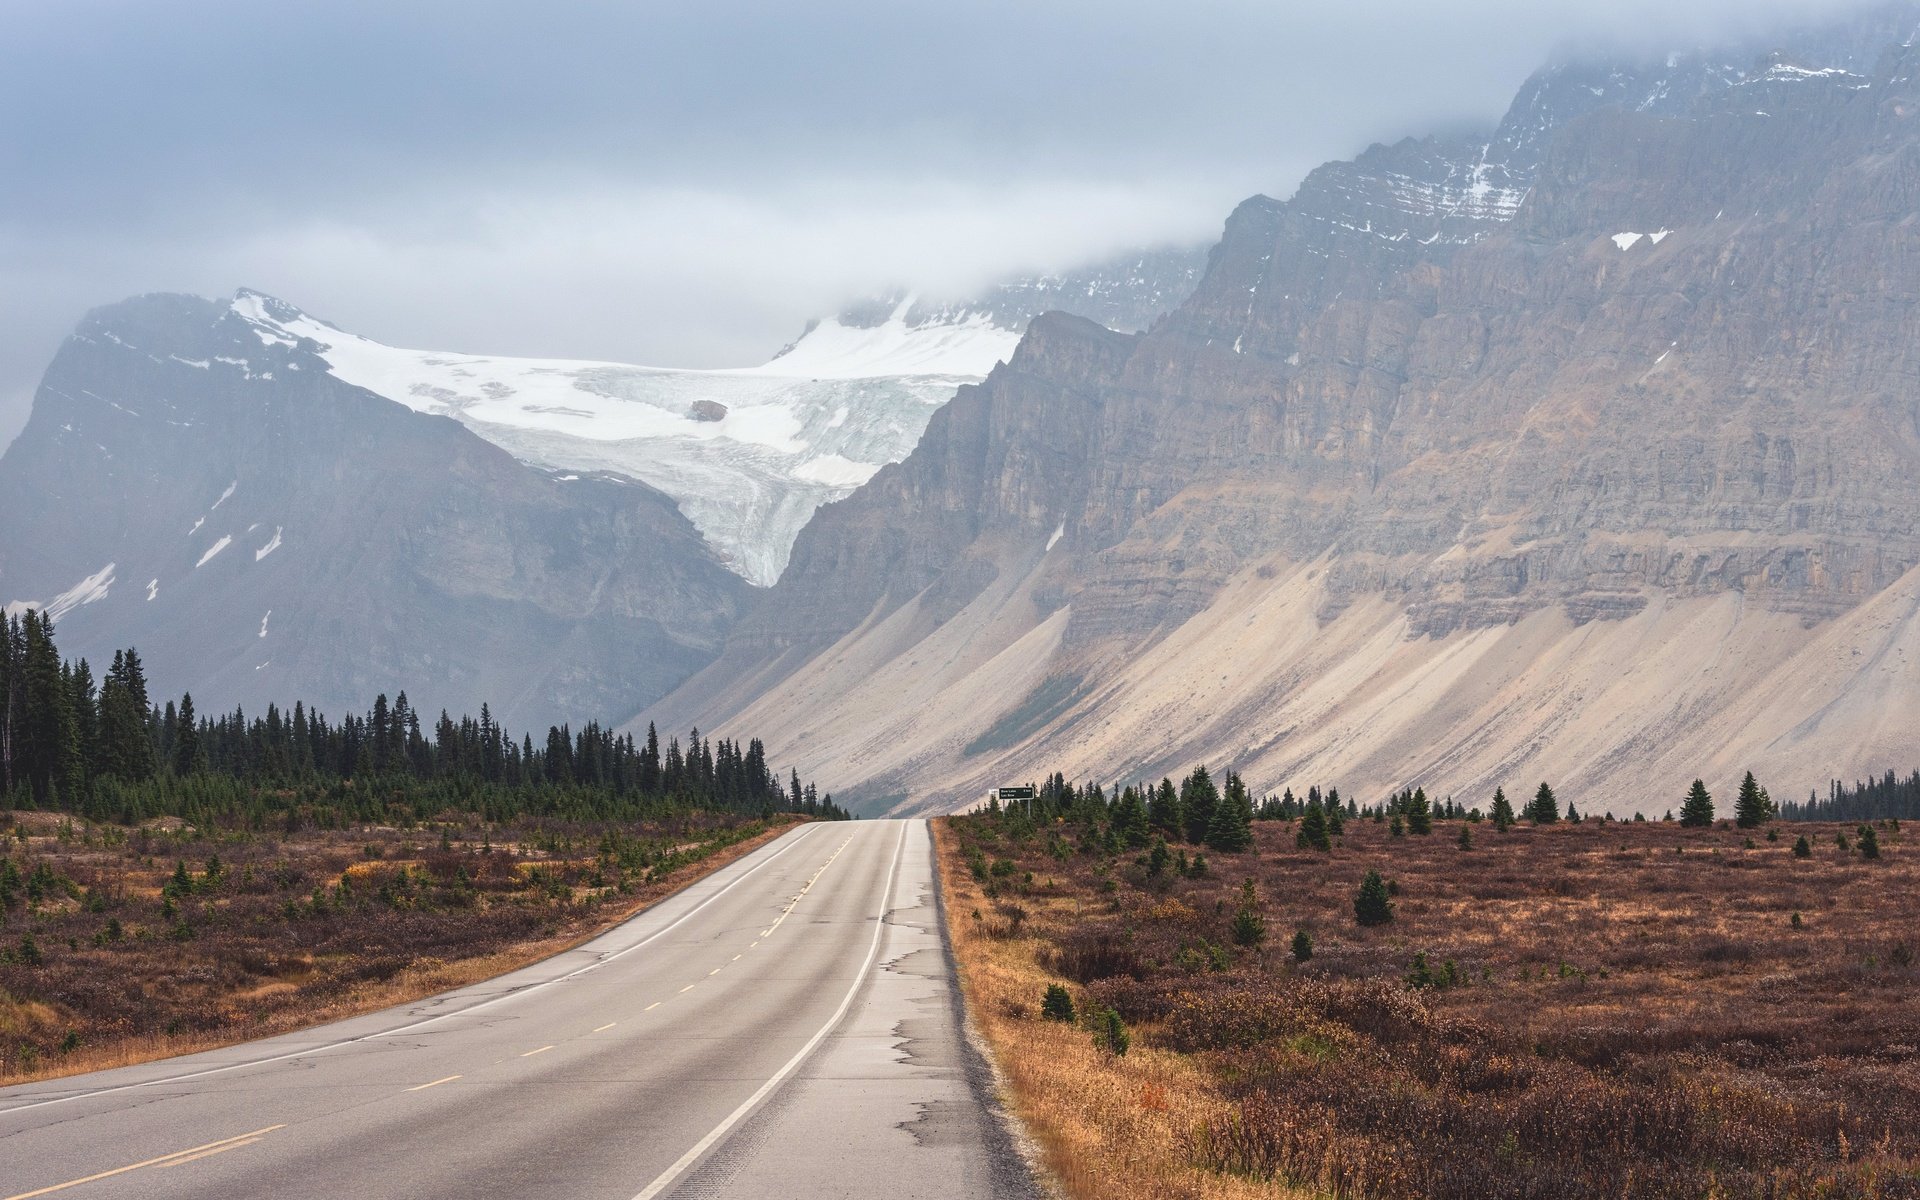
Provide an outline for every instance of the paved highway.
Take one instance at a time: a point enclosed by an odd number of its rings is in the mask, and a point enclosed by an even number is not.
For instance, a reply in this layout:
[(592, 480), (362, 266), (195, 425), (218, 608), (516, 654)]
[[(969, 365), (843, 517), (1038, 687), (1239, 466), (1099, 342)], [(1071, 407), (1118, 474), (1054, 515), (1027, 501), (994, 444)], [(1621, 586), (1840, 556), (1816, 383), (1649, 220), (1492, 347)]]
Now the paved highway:
[(488, 983), (308, 1031), (158, 1063), (0, 1090), (0, 1198), (537, 1197), (649, 1200), (654, 1197), (1033, 1197), (1033, 1187), (992, 1109), (983, 1065), (962, 1038), (951, 961), (940, 930), (928, 828), (920, 821), (806, 825), (579, 948)]

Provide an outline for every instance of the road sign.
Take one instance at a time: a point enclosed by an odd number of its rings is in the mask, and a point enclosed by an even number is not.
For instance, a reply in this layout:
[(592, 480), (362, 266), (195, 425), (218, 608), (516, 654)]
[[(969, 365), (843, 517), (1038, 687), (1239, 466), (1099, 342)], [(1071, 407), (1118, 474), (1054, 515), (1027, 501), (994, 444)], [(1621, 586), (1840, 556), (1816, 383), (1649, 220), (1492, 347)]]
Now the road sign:
[(1016, 787), (1002, 787), (998, 789), (998, 798), (1002, 801), (1029, 801), (1035, 798), (1035, 788), (1031, 786), (1018, 786)]

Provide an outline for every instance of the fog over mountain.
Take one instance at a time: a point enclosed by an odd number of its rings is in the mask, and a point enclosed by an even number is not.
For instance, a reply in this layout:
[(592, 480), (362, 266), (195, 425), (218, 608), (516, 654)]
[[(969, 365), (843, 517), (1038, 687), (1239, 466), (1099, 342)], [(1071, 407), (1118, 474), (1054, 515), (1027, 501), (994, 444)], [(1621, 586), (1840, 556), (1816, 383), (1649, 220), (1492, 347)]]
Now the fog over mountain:
[(397, 344), (688, 366), (759, 363), (809, 319), (891, 286), (969, 294), (991, 281), (1037, 268), (1065, 268), (1123, 247), (1210, 241), (1231, 204), (1255, 190), (1285, 196), (1311, 166), (1387, 136), (1493, 124), (1520, 80), (1557, 45), (1676, 45), (1852, 7), (1841, 0), (1537, 5), (1516, 0), (1287, 6), (1227, 0), (1169, 10), (1144, 3), (906, 6), (844, 0), (795, 8), (746, 4), (546, 7), (537, 19), (505, 4), (243, 6), (225, 1), (162, 9), (121, 1), (18, 8), (0, 42), (0, 173), (0, 441), (19, 430), (34, 382), (65, 334), (90, 307), (151, 290), (223, 295), (255, 285)]

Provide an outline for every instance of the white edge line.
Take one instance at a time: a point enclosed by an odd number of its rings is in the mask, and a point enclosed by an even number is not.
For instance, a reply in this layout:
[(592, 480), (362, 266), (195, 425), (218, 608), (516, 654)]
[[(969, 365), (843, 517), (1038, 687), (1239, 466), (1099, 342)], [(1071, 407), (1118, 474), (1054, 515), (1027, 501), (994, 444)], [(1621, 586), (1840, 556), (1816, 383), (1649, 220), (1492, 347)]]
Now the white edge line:
[(452, 1017), (463, 1016), (576, 977), (641, 948), (675, 928), (770, 864), (807, 840), (822, 824), (814, 821), (803, 834), (664, 927), (636, 943), (561, 976), (520, 987), (460, 1009), (441, 1013), (409, 1024), (315, 1047), (305, 1048), (278, 1055), (219, 1066), (166, 1077), (69, 1094), (0, 1109), (0, 1117), (70, 1101), (197, 1079), (227, 1072), (325, 1053), (336, 1049), (406, 1033)]
[(895, 876), (904, 848), (909, 822), (902, 822), (901, 835), (882, 891), (880, 909), (866, 959), (836, 1011), (804, 1046), (749, 1097), (664, 1172), (635, 1196), (632, 1200), (654, 1200), (758, 1105), (803, 1062), (816, 1047), (842, 1020), (859, 990), (865, 983), (877, 955), (881, 935), (887, 927), (886, 917), (891, 908)]

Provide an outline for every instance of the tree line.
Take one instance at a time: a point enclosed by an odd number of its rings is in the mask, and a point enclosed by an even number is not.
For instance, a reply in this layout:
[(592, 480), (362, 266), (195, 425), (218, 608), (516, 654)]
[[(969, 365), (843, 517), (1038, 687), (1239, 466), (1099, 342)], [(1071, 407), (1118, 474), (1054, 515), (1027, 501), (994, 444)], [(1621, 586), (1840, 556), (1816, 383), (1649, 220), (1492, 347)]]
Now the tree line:
[(783, 811), (841, 820), (849, 814), (792, 771), (784, 781), (769, 766), (761, 740), (712, 739), (693, 729), (684, 745), (649, 726), (644, 741), (598, 724), (550, 726), (542, 741), (504, 729), (484, 704), (478, 716), (426, 718), (401, 691), (392, 701), (380, 694), (369, 711), (333, 720), (297, 700), (290, 712), (272, 703), (263, 715), (249, 716), (240, 707), (210, 718), (199, 713), (190, 694), (155, 705), (136, 649), (119, 651), (98, 683), (87, 660), (60, 657), (51, 620), (35, 610), (0, 619), (0, 798), (12, 807), (71, 811), (94, 819), (130, 822), (154, 816), (253, 818), (306, 808), (319, 820), (377, 819), (398, 806), (422, 815), (449, 808), (486, 813), (491, 819), (541, 813), (611, 819), (693, 808), (761, 815)]
[(1920, 770), (1902, 779), (1889, 769), (1882, 777), (1846, 785), (1837, 780), (1831, 781), (1825, 799), (1812, 792), (1805, 804), (1787, 802), (1781, 805), (1781, 817), (1789, 820), (1860, 821), (1892, 819), (1907, 820), (1920, 819)]
[[(1535, 826), (1590, 821), (1544, 781), (1519, 807), (1497, 786), (1486, 810), (1465, 807), (1449, 797), (1433, 801), (1421, 787), (1403, 789), (1377, 804), (1362, 805), (1333, 787), (1310, 786), (1302, 798), (1288, 788), (1255, 801), (1239, 773), (1229, 770), (1218, 785), (1207, 767), (1199, 765), (1177, 786), (1168, 777), (1155, 784), (1131, 784), (1111, 791), (1097, 782), (1075, 785), (1057, 772), (1035, 788), (1034, 798), (1001, 804), (996, 791), (984, 811), (1006, 820), (1043, 826), (1060, 820), (1079, 827), (1083, 838), (1110, 852), (1185, 844), (1232, 854), (1252, 848), (1254, 820), (1296, 821), (1295, 842), (1299, 848), (1329, 850), (1348, 821), (1366, 820), (1387, 825), (1392, 836), (1431, 834), (1436, 820), (1462, 821), (1459, 841), (1463, 849), (1472, 846), (1471, 827), (1484, 821), (1501, 833), (1523, 820)], [(1806, 805), (1776, 803), (1750, 770), (1741, 781), (1729, 815), (1734, 825), (1751, 830), (1777, 820), (1858, 821), (1920, 817), (1920, 772), (1902, 781), (1893, 775), (1848, 789), (1835, 782), (1826, 801), (1811, 797)], [(1710, 827), (1724, 817), (1704, 782), (1696, 778), (1682, 796), (1677, 815), (1668, 809), (1660, 820), (1691, 828)], [(1640, 824), (1648, 819), (1637, 812), (1630, 820)]]

